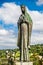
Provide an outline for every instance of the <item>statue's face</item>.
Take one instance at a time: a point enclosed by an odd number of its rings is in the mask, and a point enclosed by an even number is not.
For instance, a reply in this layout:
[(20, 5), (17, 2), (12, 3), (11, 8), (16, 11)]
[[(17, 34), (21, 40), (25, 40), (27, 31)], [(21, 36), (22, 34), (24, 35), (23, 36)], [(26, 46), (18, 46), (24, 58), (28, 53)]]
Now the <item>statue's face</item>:
[(25, 7), (21, 7), (22, 14), (23, 13), (25, 12)]

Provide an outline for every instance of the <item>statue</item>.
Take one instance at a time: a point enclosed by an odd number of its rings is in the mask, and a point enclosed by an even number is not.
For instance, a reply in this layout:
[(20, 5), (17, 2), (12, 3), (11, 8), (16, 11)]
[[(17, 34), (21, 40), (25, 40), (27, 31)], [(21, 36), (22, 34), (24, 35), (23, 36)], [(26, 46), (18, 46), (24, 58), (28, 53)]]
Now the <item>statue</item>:
[(26, 11), (26, 9), (24, 5), (22, 5), (21, 8), (22, 13), (19, 18), (18, 23), (18, 40), (17, 44), (20, 50), (20, 60), (23, 61), (29, 61), (29, 51), (28, 53), (29, 50), (28, 49), (30, 45), (31, 34), (32, 30), (32, 20), (30, 16)]

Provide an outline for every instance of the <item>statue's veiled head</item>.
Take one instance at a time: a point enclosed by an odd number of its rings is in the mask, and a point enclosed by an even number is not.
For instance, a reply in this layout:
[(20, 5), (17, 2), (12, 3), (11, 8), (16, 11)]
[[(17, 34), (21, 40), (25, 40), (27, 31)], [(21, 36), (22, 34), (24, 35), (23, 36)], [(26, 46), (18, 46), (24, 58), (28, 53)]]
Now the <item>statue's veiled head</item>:
[(25, 9), (26, 9), (24, 5), (21, 5), (21, 10), (24, 15), (25, 13)]

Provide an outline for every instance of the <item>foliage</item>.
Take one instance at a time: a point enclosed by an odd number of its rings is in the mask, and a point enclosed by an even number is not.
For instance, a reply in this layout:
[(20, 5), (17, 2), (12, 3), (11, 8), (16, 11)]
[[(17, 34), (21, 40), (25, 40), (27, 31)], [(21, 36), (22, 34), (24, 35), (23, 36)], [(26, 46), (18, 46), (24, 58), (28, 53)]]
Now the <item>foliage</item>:
[[(43, 44), (38, 44), (36, 45), (30, 45), (29, 56), (30, 54), (30, 61), (33, 61), (34, 63), (34, 65), (41, 65), (41, 61), (38, 56), (43, 56)], [(15, 58), (20, 58), (20, 51), (17, 47), (17, 49), (6, 49), (0, 50), (0, 63), (1, 61), (1, 59), (5, 59), (6, 57), (6, 51), (13, 53), (15, 53), (15, 57), (14, 55)], [(1, 63), (0, 64), (1, 65)]]

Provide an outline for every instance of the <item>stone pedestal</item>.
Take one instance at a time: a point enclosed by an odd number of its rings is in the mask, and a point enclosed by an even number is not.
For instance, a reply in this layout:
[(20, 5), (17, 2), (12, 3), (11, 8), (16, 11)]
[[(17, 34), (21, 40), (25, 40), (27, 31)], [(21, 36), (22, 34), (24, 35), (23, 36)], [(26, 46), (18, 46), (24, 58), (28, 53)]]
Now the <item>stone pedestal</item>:
[(33, 65), (33, 62), (16, 62), (16, 65)]

